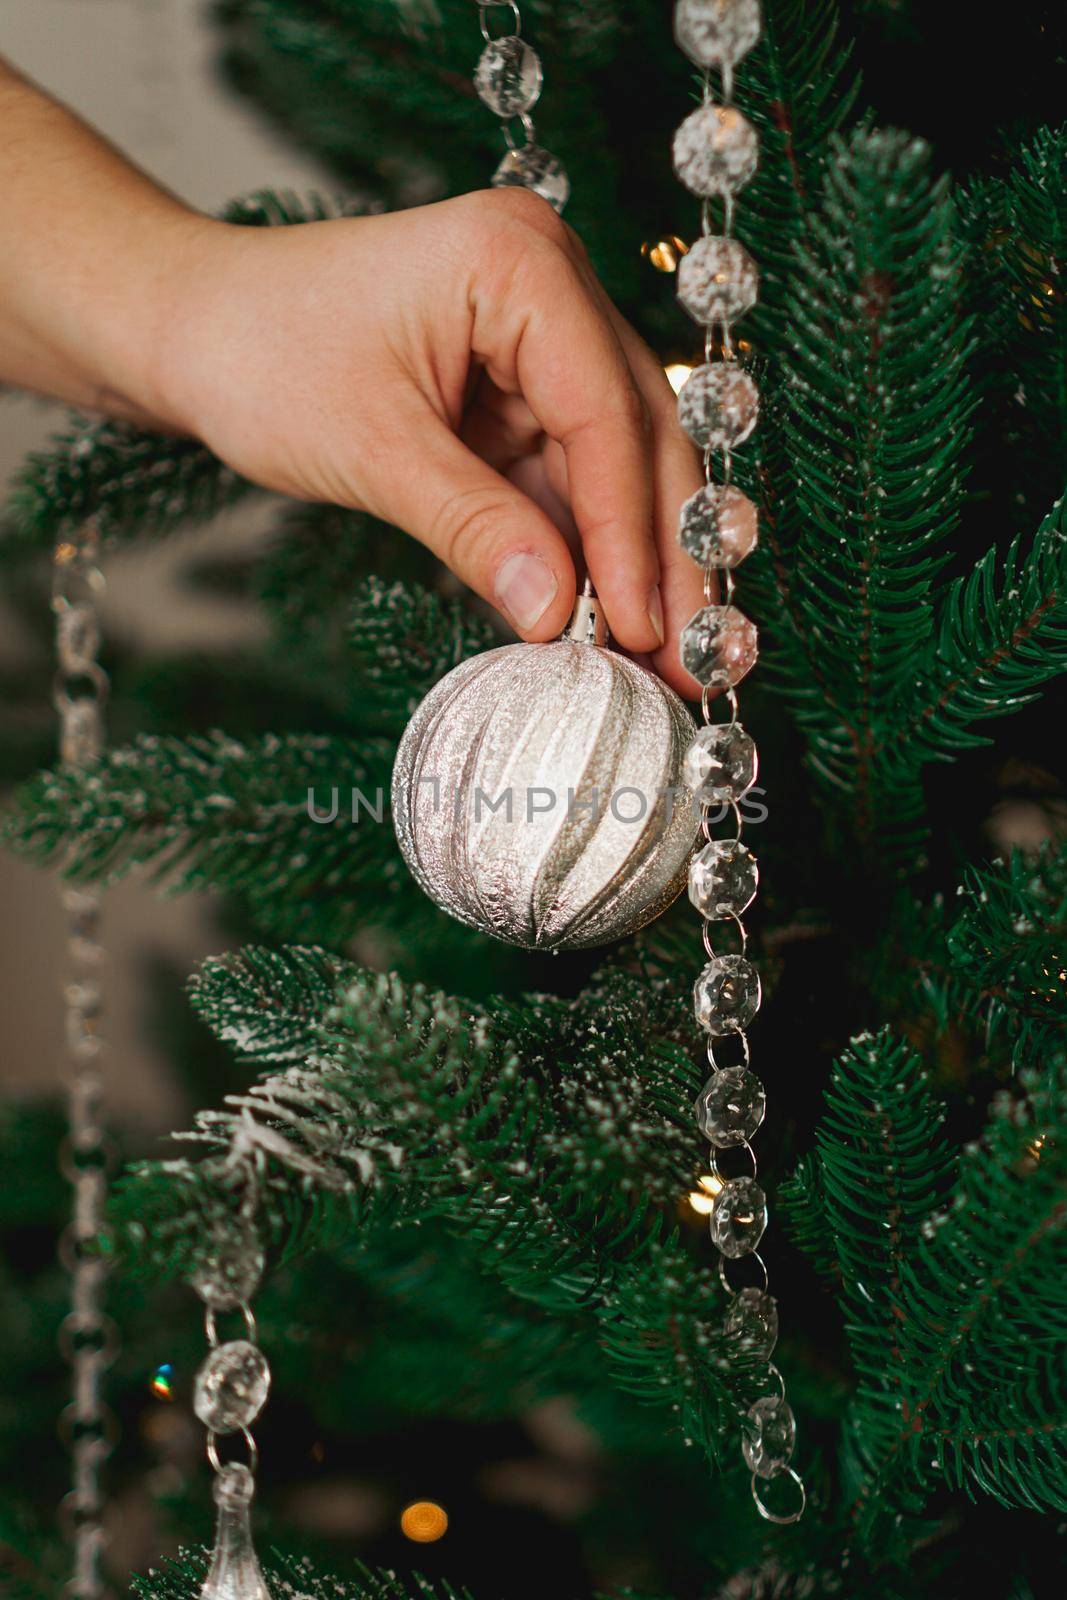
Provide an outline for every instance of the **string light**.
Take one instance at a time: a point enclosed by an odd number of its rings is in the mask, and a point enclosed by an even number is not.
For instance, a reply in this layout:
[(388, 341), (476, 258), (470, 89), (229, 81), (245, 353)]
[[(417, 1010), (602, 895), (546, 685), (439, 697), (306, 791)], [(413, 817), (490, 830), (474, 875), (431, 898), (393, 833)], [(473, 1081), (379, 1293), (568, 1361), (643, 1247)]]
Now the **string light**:
[(657, 270), (664, 273), (675, 272), (681, 259), (687, 254), (689, 246), (680, 238), (670, 234), (654, 242), (644, 242), (641, 247), (641, 254)]
[(400, 1527), (405, 1537), (416, 1543), (432, 1543), (441, 1539), (447, 1530), (450, 1521), (443, 1507), (432, 1501), (416, 1501), (407, 1506), (401, 1514)]
[(691, 365), (679, 362), (666, 364), (664, 371), (673, 391), (677, 395), (685, 384), (693, 370)]
[(723, 1180), (716, 1174), (706, 1174), (697, 1179), (697, 1188), (687, 1196), (689, 1207), (700, 1216), (709, 1216), (713, 1210), (717, 1199), (723, 1188)]
[(1043, 1133), (1034, 1138), (1025, 1148), (1025, 1154), (1029, 1161), (1031, 1169), (1040, 1161), (1043, 1148), (1046, 1142), (1047, 1135)]

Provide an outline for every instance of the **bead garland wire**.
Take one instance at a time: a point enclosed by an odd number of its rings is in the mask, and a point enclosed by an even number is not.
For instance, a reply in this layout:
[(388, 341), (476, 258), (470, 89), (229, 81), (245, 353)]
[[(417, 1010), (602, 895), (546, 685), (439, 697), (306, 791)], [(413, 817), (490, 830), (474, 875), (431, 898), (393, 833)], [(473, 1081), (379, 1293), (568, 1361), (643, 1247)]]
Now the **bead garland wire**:
[[(72, 1371), (72, 1398), (60, 1418), (60, 1433), (70, 1450), (72, 1486), (61, 1505), (61, 1519), (72, 1546), (71, 1574), (64, 1591), (73, 1600), (101, 1600), (110, 1593), (103, 1567), (105, 1545), (103, 1467), (117, 1439), (117, 1420), (103, 1398), (103, 1378), (118, 1352), (117, 1328), (105, 1309), (106, 1260), (93, 1249), (103, 1226), (108, 1177), (113, 1165), (113, 1149), (102, 1121), (102, 1059), (100, 967), (104, 956), (98, 937), (100, 897), (96, 891), (65, 886), (60, 897), (67, 917), (68, 978), (64, 990), (68, 1132), (61, 1147), (59, 1165), (72, 1190), (72, 1216), (59, 1241), (59, 1258), (70, 1277), (71, 1307), (60, 1328), (59, 1346)], [(97, 606), (105, 582), (97, 564), (99, 535), (90, 521), (75, 534), (57, 544), (53, 558), (52, 607), (56, 620), (56, 669), (52, 700), (59, 717), (61, 762), (67, 767), (83, 767), (98, 759), (103, 750), (108, 678), (97, 658), (100, 639)]]
[[(516, 0), (476, 0), (485, 47), (474, 74), (475, 89), (480, 99), (499, 117), (507, 151), (490, 181), (494, 187), (527, 187), (545, 199), (561, 214), (570, 195), (570, 182), (560, 161), (538, 143), (532, 111), (540, 97), (543, 78), (540, 57), (522, 37), (522, 17)], [(494, 16), (512, 31), (496, 34), (493, 27)], [(517, 122), (522, 131), (523, 141), (518, 143), (511, 124)]]
[[(197, 1374), (194, 1387), (194, 1411), (206, 1429), (206, 1456), (215, 1475), (214, 1497), (218, 1510), (216, 1537), (211, 1561), (199, 1600), (271, 1600), (254, 1547), (251, 1529), (251, 1513), (259, 1455), (251, 1427), (267, 1400), (271, 1382), (270, 1368), (258, 1345), (256, 1317), (249, 1302), (260, 1282), (265, 1257), (256, 1231), (257, 1185), (254, 1163), (235, 1154), (229, 1178), (243, 1191), (235, 1226), (220, 1226), (209, 1240), (192, 1284), (204, 1304), (204, 1323), (208, 1352)], [(243, 1323), (243, 1336), (221, 1341), (217, 1325), (220, 1314), (238, 1315)], [(221, 1437), (241, 1437), (246, 1461), (223, 1460), (218, 1446)]]
[[(748, 934), (742, 917), (758, 891), (758, 864), (744, 844), (740, 801), (756, 780), (757, 750), (740, 723), (737, 684), (756, 660), (756, 629), (734, 606), (734, 567), (756, 544), (756, 509), (732, 485), (732, 451), (754, 427), (759, 403), (754, 384), (739, 368), (730, 324), (756, 301), (756, 265), (733, 237), (736, 194), (756, 169), (756, 133), (733, 105), (733, 67), (758, 39), (761, 23), (759, 0), (676, 0), (675, 40), (703, 73), (703, 100), (675, 135), (674, 160), (679, 177), (701, 200), (701, 238), (679, 265), (678, 297), (686, 311), (704, 326), (704, 365), (695, 369), (679, 396), (679, 418), (703, 452), (705, 487), (683, 507), (679, 543), (704, 566), (704, 605), (681, 634), (681, 662), (701, 684), (702, 727), (686, 758), (686, 785), (700, 796), (703, 845), (690, 868), (689, 897), (702, 917), (702, 938), (707, 960), (693, 991), (697, 1021), (705, 1031), (712, 1074), (696, 1103), (698, 1123), (712, 1145), (710, 1233), (719, 1253), (718, 1274), (730, 1301), (723, 1330), (728, 1343), (764, 1363), (774, 1391), (755, 1401), (744, 1418), (742, 1448), (758, 1513), (769, 1522), (787, 1524), (800, 1520), (806, 1505), (805, 1485), (791, 1463), (796, 1428), (780, 1370), (770, 1361), (777, 1335), (777, 1308), (759, 1246), (768, 1218), (752, 1138), (763, 1120), (766, 1094), (751, 1070), (747, 1029), (761, 1002), (760, 974), (747, 959)], [(798, 1494), (798, 1504), (783, 1512), (766, 1504), (765, 1485), (778, 1476), (790, 1479)], [(730, 1278), (730, 1262), (750, 1261), (758, 1280), (744, 1288)], [(721, 1169), (725, 1151), (743, 1152), (749, 1170), (730, 1176)], [(717, 951), (714, 928), (733, 924), (736, 949)], [(722, 689), (729, 718), (712, 721), (712, 693)], [(734, 837), (715, 838), (712, 825), (732, 812)], [(722, 232), (716, 234), (712, 208), (717, 199), (722, 207)], [(720, 73), (721, 100), (713, 99), (712, 67)], [(715, 454), (722, 457), (721, 477), (715, 481)]]

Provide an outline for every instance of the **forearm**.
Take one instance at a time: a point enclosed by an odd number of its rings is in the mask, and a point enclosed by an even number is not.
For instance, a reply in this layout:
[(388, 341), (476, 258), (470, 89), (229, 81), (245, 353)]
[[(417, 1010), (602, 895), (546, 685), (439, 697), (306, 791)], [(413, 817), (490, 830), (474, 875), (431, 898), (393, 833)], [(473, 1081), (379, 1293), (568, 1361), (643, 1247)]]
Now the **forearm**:
[(155, 361), (181, 279), (182, 261), (201, 231), (214, 226), (153, 183), (82, 122), (0, 61), (0, 186), (4, 212), (0, 235), (0, 381), (118, 416), (172, 425), (156, 378)]

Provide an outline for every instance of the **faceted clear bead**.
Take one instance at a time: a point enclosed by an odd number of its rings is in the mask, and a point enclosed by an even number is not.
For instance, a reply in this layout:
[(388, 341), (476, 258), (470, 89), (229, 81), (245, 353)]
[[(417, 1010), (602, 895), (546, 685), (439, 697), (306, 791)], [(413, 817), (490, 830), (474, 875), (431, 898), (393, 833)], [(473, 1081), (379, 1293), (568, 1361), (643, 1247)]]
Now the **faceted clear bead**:
[(741, 1451), (749, 1470), (757, 1476), (766, 1479), (772, 1478), (789, 1465), (795, 1446), (796, 1428), (794, 1415), (788, 1403), (782, 1397), (770, 1396), (757, 1401), (748, 1411)]
[(755, 428), (759, 413), (759, 395), (755, 382), (734, 362), (719, 362), (696, 367), (679, 394), (678, 411), (680, 423), (699, 447), (716, 449), (731, 448), (743, 442)]
[(734, 1298), (727, 1312), (723, 1325), (724, 1337), (742, 1354), (755, 1360), (769, 1361), (776, 1344), (778, 1333), (778, 1316), (776, 1302), (767, 1292), (754, 1287), (748, 1287), (741, 1290)]
[(474, 77), (476, 91), (484, 104), (501, 117), (511, 118), (530, 110), (539, 98), (542, 86), (542, 65), (537, 53), (519, 36), (506, 36), (489, 43), (480, 58)]
[(531, 144), (507, 152), (491, 179), (493, 187), (526, 187), (543, 198), (559, 213), (563, 211), (570, 194), (570, 182), (560, 161), (540, 146)]
[(739, 723), (711, 725), (700, 729), (686, 753), (683, 766), (683, 783), (693, 794), (703, 800), (725, 803), (740, 799), (754, 784), (758, 769), (758, 757), (755, 743)]
[(757, 1249), (767, 1225), (767, 1212), (765, 1195), (758, 1183), (750, 1176), (727, 1181), (716, 1198), (710, 1220), (710, 1230), (713, 1243), (724, 1256), (734, 1259), (750, 1253)]
[(210, 1309), (216, 1311), (232, 1310), (252, 1300), (261, 1280), (265, 1262), (263, 1247), (255, 1230), (239, 1220), (229, 1228), (213, 1227), (206, 1246), (201, 1253), (199, 1266), (191, 1278), (191, 1285)]
[(718, 920), (732, 916), (740, 916), (755, 898), (758, 885), (758, 867), (756, 858), (739, 839), (710, 842), (694, 857), (690, 865), (688, 879), (688, 893), (694, 908), (707, 919)]
[(752, 1138), (763, 1121), (766, 1105), (765, 1092), (758, 1078), (745, 1067), (737, 1066), (718, 1070), (708, 1081), (694, 1104), (698, 1126), (716, 1148), (729, 1148)]
[(759, 39), (761, 28), (760, 0), (677, 0), (675, 11), (675, 37), (679, 46), (695, 64), (702, 66), (733, 66), (747, 54)]
[(738, 684), (754, 666), (758, 655), (758, 632), (754, 624), (737, 607), (712, 605), (701, 608), (683, 629), (680, 638), (680, 658), (682, 666), (699, 684), (722, 687)]
[(712, 1037), (723, 1037), (745, 1030), (758, 1010), (762, 995), (759, 973), (751, 963), (739, 955), (725, 955), (714, 958), (703, 968), (694, 985), (694, 1006), (697, 1023)]
[(677, 273), (679, 302), (693, 319), (703, 325), (730, 324), (755, 305), (758, 295), (759, 276), (756, 264), (744, 246), (734, 239), (711, 235), (698, 240), (680, 262)]
[(269, 1393), (271, 1372), (263, 1353), (246, 1339), (220, 1344), (211, 1350), (197, 1373), (194, 1389), (194, 1412), (212, 1432), (225, 1434), (247, 1426), (261, 1411)]
[(756, 548), (758, 540), (758, 519), (756, 507), (750, 499), (732, 485), (710, 484), (694, 493), (683, 505), (678, 537), (681, 546), (700, 566), (734, 568)]
[(253, 1545), (250, 1522), (250, 1507), (254, 1492), (254, 1481), (249, 1467), (240, 1463), (225, 1463), (218, 1473), (214, 1488), (214, 1496), (218, 1510), (215, 1544), (209, 1569), (200, 1593), (200, 1600), (271, 1600)]
[(754, 175), (758, 160), (758, 137), (751, 123), (733, 107), (705, 103), (684, 120), (676, 132), (673, 144), (674, 167), (680, 180), (694, 193), (703, 197), (723, 196), (737, 193)]

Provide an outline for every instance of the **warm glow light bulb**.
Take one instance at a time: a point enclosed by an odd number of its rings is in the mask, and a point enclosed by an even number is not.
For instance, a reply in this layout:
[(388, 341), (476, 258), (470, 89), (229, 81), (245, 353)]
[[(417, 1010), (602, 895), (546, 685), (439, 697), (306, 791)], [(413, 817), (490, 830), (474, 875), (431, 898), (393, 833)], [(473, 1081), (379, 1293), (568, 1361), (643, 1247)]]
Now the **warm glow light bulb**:
[(688, 250), (687, 244), (677, 236), (669, 235), (653, 242), (647, 242), (642, 245), (642, 253), (659, 272), (668, 273), (676, 271), (679, 262)]
[(716, 1200), (723, 1187), (723, 1182), (717, 1175), (709, 1174), (700, 1177), (697, 1181), (697, 1188), (688, 1195), (688, 1202), (692, 1210), (699, 1215), (710, 1215), (714, 1208)]
[(681, 390), (693, 370), (691, 366), (684, 363), (676, 362), (668, 364), (665, 368), (665, 374), (676, 396)]
[(400, 1520), (401, 1531), (410, 1540), (417, 1543), (432, 1543), (443, 1537), (448, 1527), (448, 1517), (443, 1507), (433, 1501), (416, 1501), (407, 1506), (402, 1513)]

